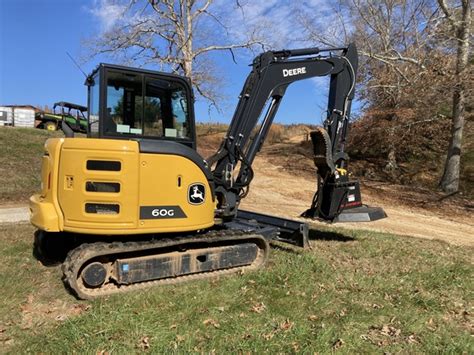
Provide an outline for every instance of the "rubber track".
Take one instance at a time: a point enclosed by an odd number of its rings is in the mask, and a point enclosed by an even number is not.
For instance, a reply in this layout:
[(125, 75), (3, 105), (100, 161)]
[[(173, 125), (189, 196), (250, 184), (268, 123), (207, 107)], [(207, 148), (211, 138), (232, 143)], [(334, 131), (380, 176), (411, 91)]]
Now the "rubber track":
[[(269, 244), (262, 236), (258, 234), (239, 231), (221, 230), (223, 231), (213, 231), (197, 236), (196, 235), (163, 240), (156, 240), (137, 242), (116, 242), (106, 243), (102, 242), (83, 244), (69, 252), (62, 266), (63, 276), (64, 283), (81, 299), (90, 299), (119, 293), (139, 290), (159, 285), (176, 284), (187, 281), (204, 279), (234, 273), (245, 270), (258, 268), (264, 265), (268, 257), (269, 251)], [(244, 266), (227, 269), (223, 269), (207, 272), (179, 276), (172, 278), (168, 278), (148, 281), (127, 285), (118, 285), (114, 283), (109, 283), (99, 288), (95, 289), (88, 288), (83, 286), (79, 274), (83, 266), (90, 260), (97, 257), (158, 248), (205, 242), (211, 247), (223, 242), (234, 241), (243, 241), (249, 239), (260, 239), (263, 248), (263, 252), (253, 264)]]

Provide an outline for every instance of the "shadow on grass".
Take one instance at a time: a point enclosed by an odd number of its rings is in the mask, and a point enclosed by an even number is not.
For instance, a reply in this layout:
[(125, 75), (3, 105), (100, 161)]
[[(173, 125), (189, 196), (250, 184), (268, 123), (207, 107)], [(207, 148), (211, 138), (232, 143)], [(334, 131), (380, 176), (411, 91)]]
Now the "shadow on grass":
[(72, 241), (65, 238), (64, 234), (47, 233), (43, 231), (37, 230), (34, 235), (34, 243), (32, 253), (35, 258), (44, 266), (49, 267), (53, 267), (63, 263), (69, 250), (73, 249)]
[(325, 231), (314, 229), (310, 229), (309, 232), (309, 239), (312, 240), (338, 241), (341, 242), (351, 242), (356, 240), (356, 239), (350, 236), (342, 234), (343, 233), (329, 231)]

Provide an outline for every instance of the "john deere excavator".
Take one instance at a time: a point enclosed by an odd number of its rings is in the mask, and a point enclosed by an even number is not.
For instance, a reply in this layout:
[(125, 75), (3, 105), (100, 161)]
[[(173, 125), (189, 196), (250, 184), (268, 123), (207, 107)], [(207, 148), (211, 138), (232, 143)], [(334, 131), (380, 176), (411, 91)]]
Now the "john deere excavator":
[(317, 170), (317, 190), (311, 206), (303, 215), (328, 221), (371, 220), (386, 217), (382, 209), (362, 206), (358, 182), (349, 178), (347, 167), (348, 157), (344, 151), (357, 68), (357, 52), (354, 43), (345, 48), (318, 49), (314, 48), (265, 52), (254, 59), (252, 70), (245, 83), (227, 133), (218, 151), (207, 160), (197, 154), (192, 89), (188, 78), (165, 73), (106, 64), (102, 64), (87, 77), (88, 97), (88, 138), (76, 138), (66, 124), (63, 128), (66, 137), (50, 139), (46, 142), (42, 163), (42, 190), (30, 198), (31, 221), (38, 229), (35, 245), (39, 254), (47, 255), (59, 243), (70, 245), (63, 264), (64, 281), (79, 298), (85, 299), (157, 285), (226, 274), (260, 267), (267, 261), (270, 241), (286, 242), (302, 247), (308, 247), (308, 225), (304, 223), (239, 209), (240, 200), (246, 196), (254, 174), (252, 164), (263, 143), (287, 88), (293, 82), (319, 76), (330, 76), (328, 115), (323, 127), (311, 133)]

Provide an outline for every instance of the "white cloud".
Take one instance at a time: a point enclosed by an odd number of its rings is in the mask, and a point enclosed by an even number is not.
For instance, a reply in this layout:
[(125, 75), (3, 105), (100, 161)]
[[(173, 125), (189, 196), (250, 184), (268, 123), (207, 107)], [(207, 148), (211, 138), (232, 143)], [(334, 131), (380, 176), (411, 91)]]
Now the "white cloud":
[(300, 20), (299, 16), (302, 12), (306, 12), (316, 17), (321, 17), (321, 22), (327, 22), (326, 26), (332, 22), (328, 19), (332, 13), (331, 3), (329, 5), (327, 0), (306, 0), (302, 1), (282, 0), (240, 0), (241, 9), (234, 5), (230, 5), (228, 0), (216, 0), (213, 7), (218, 10), (224, 18), (224, 22), (231, 28), (231, 35), (235, 38), (241, 40), (245, 39), (251, 29), (257, 28), (260, 35), (264, 37), (266, 44), (273, 49), (294, 48), (307, 46), (305, 29)]
[(233, 22), (234, 34), (242, 36), (245, 35), (249, 28), (258, 28), (260, 33), (266, 40), (271, 47), (276, 48), (281, 48), (286, 47), (291, 40), (293, 33), (297, 32), (297, 25), (292, 16), (293, 8), (292, 2), (281, 0), (255, 1), (250, 0), (246, 2), (242, 2), (243, 13), (240, 13), (240, 16), (233, 16)]
[(119, 21), (123, 18), (124, 12), (127, 6), (122, 1), (112, 0), (94, 0), (91, 8), (88, 9), (91, 14), (96, 17), (99, 23), (102, 32), (105, 32), (109, 30)]

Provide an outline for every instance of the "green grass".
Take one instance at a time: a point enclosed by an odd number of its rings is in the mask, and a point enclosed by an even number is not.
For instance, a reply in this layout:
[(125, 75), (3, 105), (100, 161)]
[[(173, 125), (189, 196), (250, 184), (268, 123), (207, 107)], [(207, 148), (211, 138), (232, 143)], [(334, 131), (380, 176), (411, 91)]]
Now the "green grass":
[(345, 231), (343, 236), (331, 228), (320, 234), (312, 231), (312, 250), (294, 253), (273, 248), (268, 266), (262, 271), (218, 279), (150, 289), (136, 293), (119, 295), (90, 302), (76, 301), (64, 288), (60, 281), (59, 267), (44, 267), (30, 255), (33, 231), (30, 225), (0, 226), (1, 241), (0, 248), (0, 288), (3, 292), (0, 307), (0, 347), (6, 352), (62, 353), (75, 351), (93, 353), (104, 351), (123, 353), (136, 352), (146, 349), (155, 352), (265, 352), (293, 352), (298, 351), (327, 353), (336, 350), (346, 353), (362, 352), (473, 353), (472, 328), (474, 277), (472, 248), (454, 246), (439, 242), (360, 231)]
[(44, 142), (51, 137), (63, 137), (62, 132), (49, 132), (45, 130), (26, 128), (0, 127), (0, 203), (21, 202), (26, 202), (29, 196), (40, 189), (41, 179), (40, 173)]

